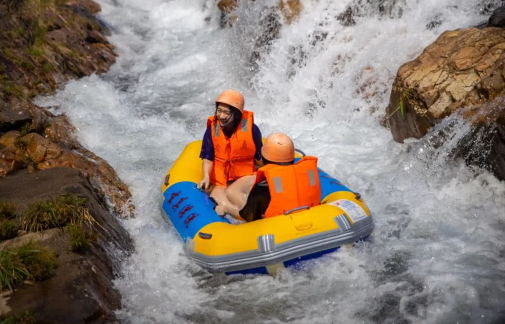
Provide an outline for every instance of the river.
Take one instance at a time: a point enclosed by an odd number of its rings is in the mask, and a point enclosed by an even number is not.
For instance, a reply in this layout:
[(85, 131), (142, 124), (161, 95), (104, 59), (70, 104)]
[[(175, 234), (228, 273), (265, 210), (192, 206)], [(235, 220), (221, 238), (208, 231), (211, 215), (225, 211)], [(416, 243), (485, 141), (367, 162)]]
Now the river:
[[(107, 160), (131, 189), (137, 217), (122, 222), (135, 240), (136, 253), (122, 262), (122, 275), (114, 283), (123, 296), (123, 308), (117, 314), (124, 323), (504, 323), (505, 319), (505, 184), (486, 171), (467, 167), (449, 154), (470, 130), (468, 124), (455, 117), (442, 122), (453, 125), (443, 146), (435, 148), (429, 136), (400, 144), (393, 141), (390, 131), (381, 125), (396, 72), (401, 64), (416, 57), (445, 30), (474, 26), (485, 21), (501, 1), (448, 0), (306, 0), (300, 17), (289, 26), (281, 18), (277, 1), (241, 1), (234, 26), (221, 26), (220, 12), (213, 0), (98, 0), (103, 9), (99, 17), (111, 27), (110, 39), (120, 56), (107, 74), (71, 81), (54, 96), (37, 100), (55, 113), (66, 113), (77, 128), (78, 139), (89, 149)], [(226, 88), (238, 89), (245, 94), (247, 110), (252, 110), (264, 137), (273, 132), (284, 132), (292, 137), (297, 147), (319, 158), (319, 166), (354, 190), (361, 193), (372, 212), (376, 226), (370, 241), (303, 264), (301, 269), (288, 269), (275, 276), (212, 276), (185, 257), (182, 245), (172, 226), (163, 219), (160, 208), (160, 190), (163, 176), (188, 142), (202, 138), (207, 117), (213, 113), (215, 98)], [(349, 27), (336, 18), (351, 5), (357, 13)]]

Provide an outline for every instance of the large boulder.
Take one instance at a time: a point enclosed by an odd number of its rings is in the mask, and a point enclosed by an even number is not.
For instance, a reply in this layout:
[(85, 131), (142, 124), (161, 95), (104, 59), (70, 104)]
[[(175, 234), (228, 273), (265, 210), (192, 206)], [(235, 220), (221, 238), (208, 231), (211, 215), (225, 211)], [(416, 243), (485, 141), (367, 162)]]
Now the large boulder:
[(75, 139), (72, 132), (73, 128), (64, 116), (50, 119), (51, 123), (46, 128), (46, 138), (34, 132), (23, 136), (20, 132), (12, 131), (0, 137), (0, 177), (5, 176), (25, 166), (32, 172), (59, 167), (70, 167), (78, 170), (91, 181), (102, 198), (109, 202), (111, 208), (119, 215), (130, 216), (134, 208), (130, 201), (131, 194), (126, 186), (119, 178), (111, 166), (104, 160), (83, 147)]
[[(480, 114), (476, 112), (485, 103), (497, 100), (505, 94), (505, 29), (490, 27), (481, 30), (474, 28), (446, 31), (416, 59), (401, 66), (394, 82), (389, 104), (386, 110), (387, 122), (396, 141), (401, 142), (410, 137), (420, 138), (426, 134), (430, 128), (462, 107), (472, 108), (463, 114), (475, 127), (481, 133), (499, 134), (505, 125), (503, 118), (498, 118), (501, 105), (494, 105), (492, 110), (487, 109)], [(491, 160), (505, 161), (505, 155), (487, 156)], [(499, 178), (505, 178), (505, 168), (499, 171), (492, 167)], [(503, 146), (502, 140), (498, 139), (496, 146)], [(488, 118), (476, 118), (475, 115), (488, 116)], [(489, 149), (500, 153), (501, 149)], [(499, 166), (503, 162), (493, 163)], [(471, 145), (471, 140), (464, 145)]]
[(0, 183), (0, 202), (8, 201), (16, 204), (20, 214), (31, 203), (63, 195), (73, 195), (86, 199), (86, 207), (97, 223), (95, 230), (98, 235), (98, 241), (79, 253), (71, 252), (69, 244), (69, 233), (59, 228), (51, 229), (35, 233), (29, 233), (0, 243), (0, 249), (15, 247), (34, 240), (41, 246), (49, 248), (56, 252), (58, 265), (53, 276), (47, 280), (30, 282), (30, 284), (21, 285), (13, 291), (3, 291), (0, 297), (0, 315), (14, 315), (31, 311), (36, 323), (118, 323), (114, 312), (121, 307), (121, 297), (118, 291), (114, 289), (113, 282), (119, 271), (119, 259), (111, 257), (108, 251), (115, 254), (129, 254), (133, 249), (132, 240), (116, 218), (109, 213), (89, 183), (78, 170), (67, 168), (53, 168), (53, 169), (32, 173), (22, 170), (11, 176), (4, 178)]

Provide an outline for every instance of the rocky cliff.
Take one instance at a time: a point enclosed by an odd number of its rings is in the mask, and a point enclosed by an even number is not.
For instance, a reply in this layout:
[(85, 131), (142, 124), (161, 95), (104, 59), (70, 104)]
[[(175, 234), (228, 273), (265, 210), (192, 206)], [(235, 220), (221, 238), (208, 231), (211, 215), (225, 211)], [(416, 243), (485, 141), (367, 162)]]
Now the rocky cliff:
[[(0, 236), (3, 241), (0, 245), (0, 271), (4, 280), (0, 280), (3, 305), (0, 309), (3, 319), (18, 321), (24, 316), (28, 322), (115, 322), (113, 310), (120, 307), (120, 296), (113, 288), (112, 280), (118, 274), (114, 257), (132, 252), (131, 240), (115, 216), (130, 217), (133, 212), (129, 190), (108, 163), (82, 146), (73, 135), (74, 128), (65, 116), (57, 116), (33, 104), (32, 99), (38, 95), (50, 94), (66, 81), (95, 73), (105, 73), (115, 60), (114, 47), (106, 40), (107, 28), (95, 15), (101, 8), (92, 0), (0, 0)], [(39, 276), (31, 271), (30, 265), (41, 255), (47, 255), (45, 276)], [(25, 258), (26, 246), (30, 246), (30, 258)], [(6, 271), (17, 276), (4, 276)]]

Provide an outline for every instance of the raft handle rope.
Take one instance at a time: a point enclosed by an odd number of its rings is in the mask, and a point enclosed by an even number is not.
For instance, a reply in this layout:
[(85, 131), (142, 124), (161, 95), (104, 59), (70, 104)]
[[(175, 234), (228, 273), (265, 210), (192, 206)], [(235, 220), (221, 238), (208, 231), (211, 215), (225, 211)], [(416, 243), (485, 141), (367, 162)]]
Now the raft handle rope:
[(354, 192), (355, 196), (355, 197), (357, 200), (361, 200), (361, 194), (357, 192)]
[(169, 182), (170, 174), (167, 174), (164, 180), (165, 187), (166, 186), (168, 186)]
[(304, 157), (307, 155), (301, 150), (299, 149), (294, 148), (296, 149), (294, 149), (295, 151), (296, 152), (300, 154)]
[(307, 205), (305, 205), (300, 207), (294, 208), (285, 212), (284, 211), (284, 215), (287, 215), (293, 212), (304, 209), (309, 209), (309, 206)]

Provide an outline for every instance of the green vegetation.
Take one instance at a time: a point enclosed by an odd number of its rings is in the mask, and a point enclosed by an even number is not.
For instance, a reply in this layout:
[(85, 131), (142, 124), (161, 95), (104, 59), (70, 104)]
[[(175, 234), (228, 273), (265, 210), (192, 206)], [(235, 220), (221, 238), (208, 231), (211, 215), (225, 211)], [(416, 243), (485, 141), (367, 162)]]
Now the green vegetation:
[(22, 217), (22, 228), (27, 231), (36, 232), (52, 228), (64, 228), (70, 235), (70, 246), (72, 251), (79, 252), (83, 250), (97, 240), (97, 236), (93, 231), (93, 225), (99, 225), (85, 206), (86, 199), (73, 196), (61, 196), (56, 198), (45, 201), (41, 201), (30, 204)]
[(18, 231), (19, 227), (17, 223), (12, 220), (4, 219), (0, 221), (0, 240), (5, 240), (13, 238), (17, 236)]
[(46, 63), (43, 64), (42, 68), (44, 72), (44, 73), (48, 73), (52, 71), (53, 69), (54, 71), (54, 68), (51, 64), (46, 62)]
[(5, 316), (0, 316), (0, 324), (35, 324), (36, 322), (35, 318), (33, 313), (29, 311), (14, 315)]
[(21, 131), (20, 137), (19, 135), (15, 140), (14, 145), (21, 150), (22, 150), (22, 158), (23, 156), (22, 162), (23, 162), (25, 166), (30, 167), (37, 171), (38, 168), (38, 163), (27, 153), (28, 141), (22, 137), (28, 133), (25, 132), (31, 132), (31, 126), (30, 126), (29, 130), (27, 126), (25, 129), (26, 123)]
[(41, 57), (44, 53), (43, 49), (40, 47), (34, 45), (30, 47), (25, 51), (29, 54), (36, 57)]
[(38, 21), (34, 26), (32, 32), (33, 32), (34, 42), (33, 44), (38, 47), (44, 44), (46, 39), (47, 28), (44, 24), (40, 24)]
[(18, 86), (13, 84), (9, 84), (5, 87), (4, 92), (7, 98), (8, 97), (23, 97), (24, 95), (23, 88), (20, 86)]
[(28, 144), (27, 140), (24, 139), (20, 136), (16, 138), (14, 144), (15, 146), (23, 150), (27, 150), (26, 149), (28, 145)]
[(23, 39), (27, 37), (27, 34), (26, 29), (21, 26), (16, 26), (11, 29), (11, 30), (7, 32), (9, 36), (13, 39)]
[(75, 49), (71, 49), (69, 53), (69, 55), (71, 58), (75, 58), (79, 56), (77, 51)]
[(42, 280), (48, 278), (52, 275), (56, 265), (56, 257), (55, 252), (38, 246), (36, 242), (29, 242), (18, 248), (6, 248), (0, 252), (0, 289), (8, 288), (12, 291), (15, 286), (27, 279), (32, 280)]
[(414, 90), (412, 89), (403, 89), (400, 95), (399, 100), (399, 106), (386, 118), (389, 118), (399, 111), (401, 111), (401, 114), (402, 118), (405, 118), (406, 104), (409, 100), (413, 99), (414, 95)]
[(9, 202), (0, 202), (0, 240), (4, 240), (12, 238), (16, 236), (20, 227), (16, 221), (17, 216), (16, 211), (16, 207), (13, 203)]
[[(30, 122), (26, 122), (22, 127), (20, 130), (20, 134), (18, 138), (21, 137), (22, 137), (28, 134), (32, 131), (32, 123)], [(26, 146), (26, 140), (25, 142), (25, 148)], [(20, 141), (22, 141), (21, 138)]]
[(19, 65), (24, 69), (30, 71), (32, 71), (36, 68), (35, 67), (32, 62), (26, 59), (20, 59), (19, 61)]
[(101, 29), (100, 25), (96, 22), (95, 21), (91, 21), (89, 22), (93, 30), (98, 31), (102, 30)]
[(84, 205), (87, 199), (74, 196), (62, 196), (44, 201), (40, 201), (30, 204), (27, 209), (23, 214), (22, 221), (22, 228), (27, 231), (36, 232), (52, 228), (61, 228), (68, 224), (84, 224), (91, 228), (94, 223), (97, 223)]
[(70, 240), (71, 250), (75, 252), (80, 252), (90, 245), (96, 242), (97, 238), (96, 234), (88, 230), (80, 224), (70, 224), (65, 227), (70, 234)]
[(0, 201), (0, 219), (11, 219), (17, 216), (16, 212), (16, 208), (17, 209), (15, 204), (11, 202), (2, 201), (1, 203)]

